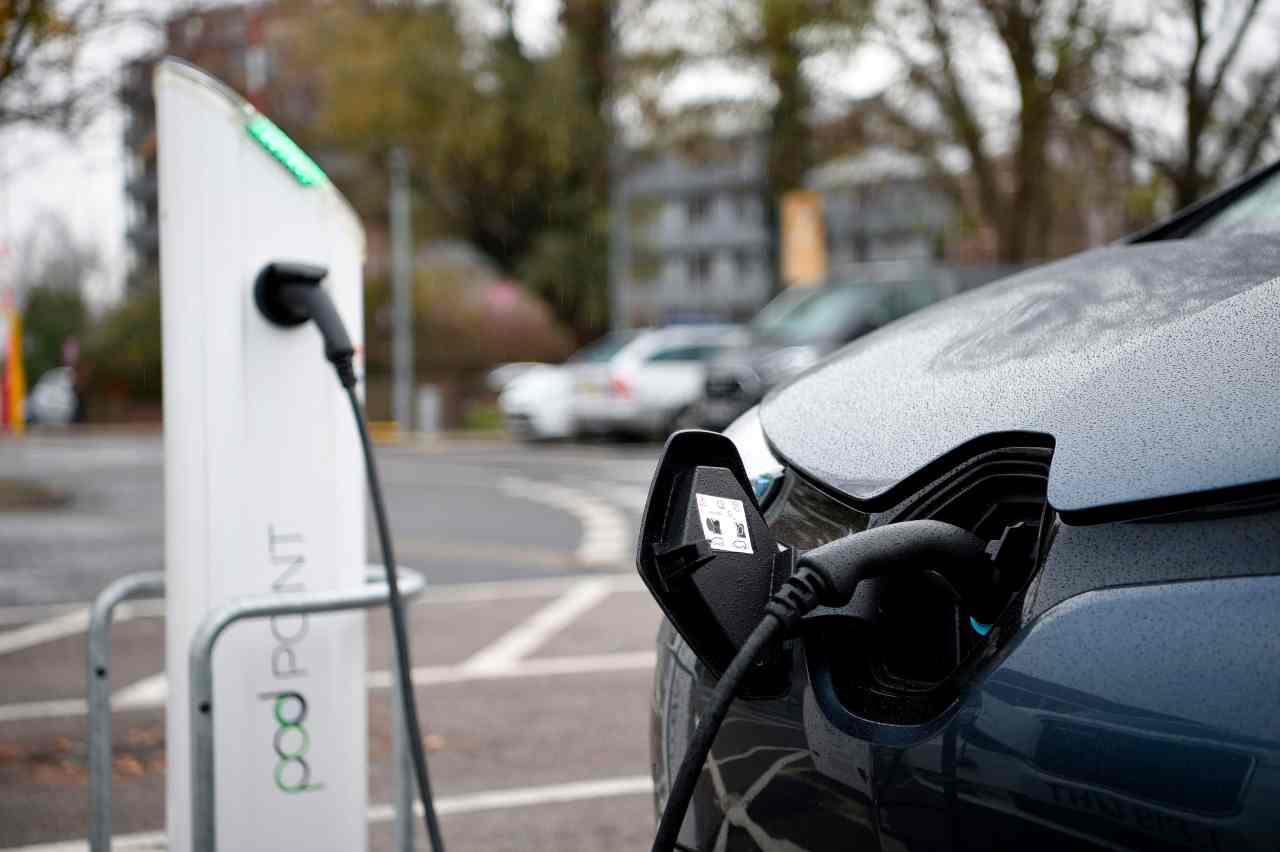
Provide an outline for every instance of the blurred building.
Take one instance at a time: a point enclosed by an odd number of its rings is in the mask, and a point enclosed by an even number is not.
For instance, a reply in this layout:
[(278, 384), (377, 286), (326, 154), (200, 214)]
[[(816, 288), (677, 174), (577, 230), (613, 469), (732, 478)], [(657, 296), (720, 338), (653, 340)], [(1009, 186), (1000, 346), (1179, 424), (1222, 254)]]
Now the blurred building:
[(749, 318), (771, 295), (766, 217), (762, 199), (764, 190), (764, 148), (758, 137), (742, 137), (720, 143), (699, 157), (674, 151), (634, 158), (622, 183), (627, 221), (613, 232), (622, 239), (624, 279), (614, 291), (627, 326), (644, 326), (684, 319), (718, 319), (741, 320)]
[[(622, 236), (625, 276), (615, 292), (627, 326), (644, 326), (685, 319), (748, 320), (772, 296), (769, 235), (764, 207), (765, 165), (763, 143), (758, 137), (743, 137), (718, 143), (711, 156), (694, 157), (673, 151), (636, 160), (622, 181), (627, 213), (626, 226), (614, 231)], [(827, 251), (828, 279), (918, 277), (939, 276), (964, 245), (956, 236), (959, 215), (954, 205), (913, 157), (889, 148), (874, 148), (812, 169), (805, 184), (821, 194)]]
[[(152, 91), (152, 73), (161, 56), (172, 56), (192, 62), (234, 88), (295, 138), (305, 139), (307, 127), (314, 122), (318, 109), (316, 74), (307, 70), (304, 62), (290, 62), (290, 41), (300, 22), (295, 7), (261, 3), (224, 5), (187, 11), (170, 18), (165, 27), (166, 45), (157, 55), (138, 59), (126, 65), (119, 95), (126, 114), (124, 137), (125, 148), (126, 240), (130, 258), (128, 286), (132, 289), (158, 281), (159, 236), (158, 229), (155, 108)], [(316, 157), (329, 171), (333, 167), (321, 154)]]
[(827, 163), (811, 171), (805, 184), (822, 194), (830, 276), (845, 277), (844, 271), (866, 263), (889, 261), (929, 262), (943, 257), (947, 234), (957, 219), (950, 198), (938, 190), (918, 159), (890, 148), (873, 148), (861, 153)]

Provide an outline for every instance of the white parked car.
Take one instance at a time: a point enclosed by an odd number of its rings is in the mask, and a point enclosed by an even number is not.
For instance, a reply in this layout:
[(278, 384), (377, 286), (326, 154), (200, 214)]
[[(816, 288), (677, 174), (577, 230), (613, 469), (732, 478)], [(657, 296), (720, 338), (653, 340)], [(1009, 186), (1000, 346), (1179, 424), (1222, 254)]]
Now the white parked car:
[(72, 423), (75, 417), (78, 400), (74, 384), (74, 373), (70, 367), (59, 367), (45, 371), (30, 392), (26, 404), (28, 421), (40, 424), (63, 426)]
[(500, 365), (491, 370), (486, 377), (486, 384), (490, 390), (496, 393), (500, 393), (517, 378), (527, 372), (548, 366), (539, 362), (508, 362)]
[(551, 440), (572, 437), (574, 433), (572, 405), (572, 379), (565, 367), (542, 364), (528, 365), (512, 378), (504, 382), (497, 401), (508, 431), (519, 437), (531, 440)]
[(704, 392), (706, 362), (727, 350), (746, 344), (745, 330), (731, 325), (678, 325), (658, 329), (612, 332), (573, 356), (565, 365), (573, 379), (573, 417), (579, 433), (626, 434), (663, 437), (683, 424)]

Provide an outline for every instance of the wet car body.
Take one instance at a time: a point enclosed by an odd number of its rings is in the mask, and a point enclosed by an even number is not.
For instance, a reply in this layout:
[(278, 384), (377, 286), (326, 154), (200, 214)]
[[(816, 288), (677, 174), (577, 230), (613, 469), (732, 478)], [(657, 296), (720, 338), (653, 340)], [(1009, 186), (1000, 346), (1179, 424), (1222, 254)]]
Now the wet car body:
[[(926, 516), (958, 524), (993, 542), (1023, 543), (1024, 567), (1007, 575), (1008, 605), (993, 626), (978, 625), (922, 575), (865, 584), (846, 608), (816, 611), (784, 650), (785, 678), (736, 703), (716, 742), (680, 839), (686, 849), (1271, 849), (1280, 841), (1280, 529), (1280, 244), (1273, 221), (1221, 228), (1245, 205), (1280, 189), (1275, 166), (1131, 241), (1036, 269), (949, 300), (868, 335), (779, 390), (730, 430), (748, 460), (772, 457), (785, 471), (763, 503), (777, 541), (802, 551), (870, 526)], [(713, 681), (669, 625), (660, 634), (651, 743), (659, 806)]]

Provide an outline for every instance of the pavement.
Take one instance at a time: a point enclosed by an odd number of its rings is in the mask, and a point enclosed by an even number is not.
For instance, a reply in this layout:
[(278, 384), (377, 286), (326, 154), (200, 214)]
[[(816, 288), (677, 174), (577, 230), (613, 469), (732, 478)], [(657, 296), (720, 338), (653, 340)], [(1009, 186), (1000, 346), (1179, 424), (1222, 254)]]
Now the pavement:
[[(523, 446), (499, 442), (441, 442), (378, 449), (400, 562), (427, 574), (431, 586), (411, 611), (414, 675), (444, 834), (451, 850), (557, 850), (647, 847), (654, 825), (648, 755), (648, 714), (658, 610), (630, 566), (638, 519), (658, 449), (643, 445)], [(87, 821), (84, 633), (87, 603), (111, 579), (137, 571), (163, 568), (162, 452), (158, 436), (36, 437), (0, 443), (0, 478), (35, 480), (72, 498), (59, 509), (0, 512), (0, 797), (0, 850), (82, 850)], [(113, 635), (115, 849), (163, 849), (165, 770), (163, 608), (145, 601), (122, 606)], [(390, 629), (385, 612), (368, 616), (369, 834), (372, 850), (391, 846)]]

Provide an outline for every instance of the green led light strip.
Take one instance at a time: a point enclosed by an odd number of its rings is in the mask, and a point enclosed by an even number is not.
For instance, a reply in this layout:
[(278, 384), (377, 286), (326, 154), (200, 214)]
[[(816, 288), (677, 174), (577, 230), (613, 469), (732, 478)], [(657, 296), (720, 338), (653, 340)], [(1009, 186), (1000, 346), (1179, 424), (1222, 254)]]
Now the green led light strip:
[(257, 114), (247, 123), (246, 128), (249, 134), (293, 175), (301, 185), (310, 186), (326, 182), (328, 178), (320, 167), (283, 131), (264, 115)]

